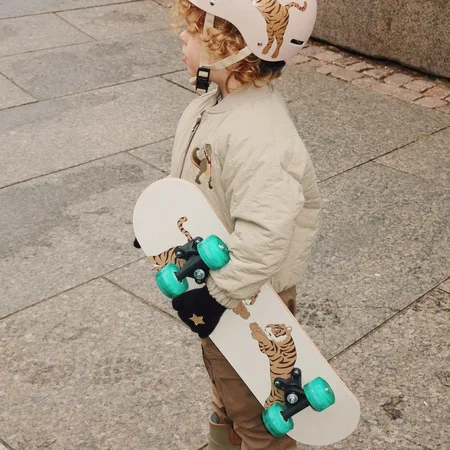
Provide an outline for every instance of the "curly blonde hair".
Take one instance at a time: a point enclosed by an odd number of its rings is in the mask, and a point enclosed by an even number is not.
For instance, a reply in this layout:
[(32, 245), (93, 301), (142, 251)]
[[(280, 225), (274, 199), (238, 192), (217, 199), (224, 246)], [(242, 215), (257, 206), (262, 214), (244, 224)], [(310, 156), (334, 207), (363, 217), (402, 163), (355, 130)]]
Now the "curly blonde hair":
[[(204, 42), (210, 56), (213, 61), (218, 61), (232, 54), (238, 53), (246, 44), (241, 34), (235, 26), (226, 20), (215, 16), (214, 29), (209, 29), (207, 38), (203, 34), (203, 29), (206, 12), (195, 6), (188, 0), (173, 0), (172, 7), (172, 23), (175, 29), (179, 31), (189, 18), (195, 20), (190, 20), (188, 24), (187, 30), (190, 34), (200, 36)], [(284, 63), (273, 63), (262, 60), (253, 54), (244, 59), (226, 68), (230, 73), (226, 83), (227, 90), (230, 91), (229, 83), (233, 78), (241, 85), (253, 84), (254, 86), (259, 87), (279, 77)]]

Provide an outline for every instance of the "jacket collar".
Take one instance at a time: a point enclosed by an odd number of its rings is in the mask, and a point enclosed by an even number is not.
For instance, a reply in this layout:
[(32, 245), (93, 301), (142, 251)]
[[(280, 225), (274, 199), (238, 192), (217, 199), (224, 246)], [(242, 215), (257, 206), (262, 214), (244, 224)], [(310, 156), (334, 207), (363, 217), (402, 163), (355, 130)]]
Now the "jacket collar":
[[(250, 86), (244, 90), (236, 90), (230, 93), (217, 104), (206, 108), (206, 112), (209, 114), (219, 114), (241, 106), (246, 103), (254, 102), (262, 98), (271, 94), (274, 88), (269, 84), (266, 84), (261, 87)], [(216, 99), (216, 95), (214, 95), (213, 99)]]

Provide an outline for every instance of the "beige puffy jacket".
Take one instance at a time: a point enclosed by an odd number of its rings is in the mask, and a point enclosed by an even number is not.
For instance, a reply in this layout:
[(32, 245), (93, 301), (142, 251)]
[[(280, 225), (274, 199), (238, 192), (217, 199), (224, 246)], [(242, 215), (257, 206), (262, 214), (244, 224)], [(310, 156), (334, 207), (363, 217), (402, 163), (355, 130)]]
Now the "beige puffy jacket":
[(244, 91), (234, 91), (216, 105), (217, 91), (206, 94), (192, 101), (183, 114), (177, 129), (172, 156), (171, 177), (178, 177), (196, 184), (203, 192), (232, 236), (227, 243), (230, 249), (231, 261), (219, 271), (212, 272), (207, 283), (211, 295), (225, 307), (234, 308), (243, 300), (254, 296), (264, 283), (269, 281), (278, 293), (289, 288), (300, 281), (305, 271), (317, 230), (319, 214), (321, 205), (315, 172), (308, 153), (296, 130), (283, 99), (270, 84), (260, 88), (251, 87)]

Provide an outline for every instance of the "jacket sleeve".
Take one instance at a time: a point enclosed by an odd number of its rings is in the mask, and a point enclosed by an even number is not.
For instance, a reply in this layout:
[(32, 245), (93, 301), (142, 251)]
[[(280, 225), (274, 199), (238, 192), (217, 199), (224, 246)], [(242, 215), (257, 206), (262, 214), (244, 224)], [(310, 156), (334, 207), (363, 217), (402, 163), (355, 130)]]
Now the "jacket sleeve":
[(227, 265), (218, 271), (212, 271), (207, 283), (210, 294), (225, 307), (234, 308), (242, 301), (255, 295), (266, 281), (278, 272), (289, 251), (295, 226), (295, 220), (303, 206), (304, 200), (300, 174), (293, 173), (289, 170), (294, 144), (284, 137), (283, 142), (266, 141), (263, 136), (241, 139), (234, 144), (230, 144), (222, 170), (222, 182), (230, 209), (230, 214), (235, 227), (228, 242), (231, 260)]

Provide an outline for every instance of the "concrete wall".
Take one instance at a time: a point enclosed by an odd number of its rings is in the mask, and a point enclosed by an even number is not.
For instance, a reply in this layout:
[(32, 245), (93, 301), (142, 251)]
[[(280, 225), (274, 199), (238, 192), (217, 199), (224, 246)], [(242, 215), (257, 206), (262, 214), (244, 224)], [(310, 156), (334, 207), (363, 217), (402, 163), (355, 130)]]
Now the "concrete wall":
[(313, 37), (341, 47), (353, 50), (366, 55), (397, 61), (404, 65), (429, 73), (450, 78), (450, 0), (318, 0), (318, 17)]

